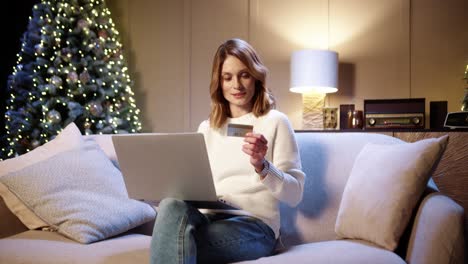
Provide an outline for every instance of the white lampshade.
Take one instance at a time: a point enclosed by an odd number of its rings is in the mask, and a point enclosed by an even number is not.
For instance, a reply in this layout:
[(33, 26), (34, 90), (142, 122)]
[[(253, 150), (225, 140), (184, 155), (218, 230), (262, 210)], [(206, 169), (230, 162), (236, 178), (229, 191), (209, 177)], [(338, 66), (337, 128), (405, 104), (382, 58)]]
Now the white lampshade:
[(333, 51), (325, 50), (301, 50), (293, 53), (291, 57), (291, 76), (290, 91), (298, 93), (314, 92), (325, 93), (333, 93), (337, 91), (338, 83), (338, 53)]

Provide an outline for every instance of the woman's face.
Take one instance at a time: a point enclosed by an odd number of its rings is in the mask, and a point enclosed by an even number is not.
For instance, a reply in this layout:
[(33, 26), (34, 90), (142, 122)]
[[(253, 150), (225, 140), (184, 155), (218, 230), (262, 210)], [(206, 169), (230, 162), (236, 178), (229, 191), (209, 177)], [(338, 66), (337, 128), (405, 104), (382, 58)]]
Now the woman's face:
[(252, 101), (255, 91), (255, 80), (249, 72), (247, 67), (236, 57), (228, 55), (223, 64), (221, 72), (221, 85), (224, 97), (229, 103), (232, 117), (238, 117), (251, 112), (253, 103)]

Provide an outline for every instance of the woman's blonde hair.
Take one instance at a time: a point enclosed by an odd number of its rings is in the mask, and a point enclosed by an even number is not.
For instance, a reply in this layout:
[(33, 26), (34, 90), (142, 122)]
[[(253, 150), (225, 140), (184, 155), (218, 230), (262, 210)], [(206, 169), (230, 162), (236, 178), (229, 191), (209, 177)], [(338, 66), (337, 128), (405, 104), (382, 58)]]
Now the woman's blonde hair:
[(255, 92), (252, 98), (253, 103), (252, 112), (256, 117), (264, 115), (268, 113), (270, 109), (274, 108), (275, 99), (269, 90), (265, 87), (266, 75), (268, 70), (260, 60), (256, 52), (250, 44), (240, 39), (230, 39), (220, 45), (214, 57), (212, 71), (212, 75), (210, 87), (211, 104), (210, 121), (210, 126), (214, 128), (219, 128), (223, 126), (227, 119), (231, 114), (228, 101), (224, 98), (221, 83), (221, 73), (224, 62), (229, 54), (237, 58), (247, 67), (249, 73), (255, 80)]

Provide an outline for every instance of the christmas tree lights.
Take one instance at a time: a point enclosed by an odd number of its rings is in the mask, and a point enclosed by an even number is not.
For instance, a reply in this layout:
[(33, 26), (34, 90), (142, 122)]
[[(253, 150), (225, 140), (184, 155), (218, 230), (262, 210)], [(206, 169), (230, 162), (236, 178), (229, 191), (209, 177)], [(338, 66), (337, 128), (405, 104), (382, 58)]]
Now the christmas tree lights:
[(462, 101), (461, 111), (468, 111), (468, 65), (467, 63), (464, 75), (465, 85), (465, 92), (464, 97)]
[(132, 88), (132, 83), (122, 52), (122, 45), (119, 40), (119, 34), (110, 16), (111, 14), (103, 0), (48, 0), (34, 6), (32, 15), (29, 19), (28, 29), (23, 35), (21, 49), (18, 55), (17, 63), (8, 81), (9, 98), (7, 104), (5, 116), (6, 132), (6, 145), (2, 149), (2, 159), (9, 158), (29, 151), (51, 140), (69, 123), (74, 122), (84, 134), (134, 133), (141, 131), (141, 123), (138, 116), (140, 112), (136, 105)]

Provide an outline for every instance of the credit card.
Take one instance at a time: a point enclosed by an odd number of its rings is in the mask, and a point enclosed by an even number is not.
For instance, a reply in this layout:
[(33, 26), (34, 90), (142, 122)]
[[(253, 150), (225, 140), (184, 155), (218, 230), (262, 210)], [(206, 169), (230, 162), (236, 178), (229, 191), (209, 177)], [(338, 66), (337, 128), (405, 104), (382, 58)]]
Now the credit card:
[(246, 133), (254, 131), (253, 130), (253, 126), (249, 125), (235, 124), (228, 124), (227, 131), (227, 136), (242, 137), (244, 137)]

